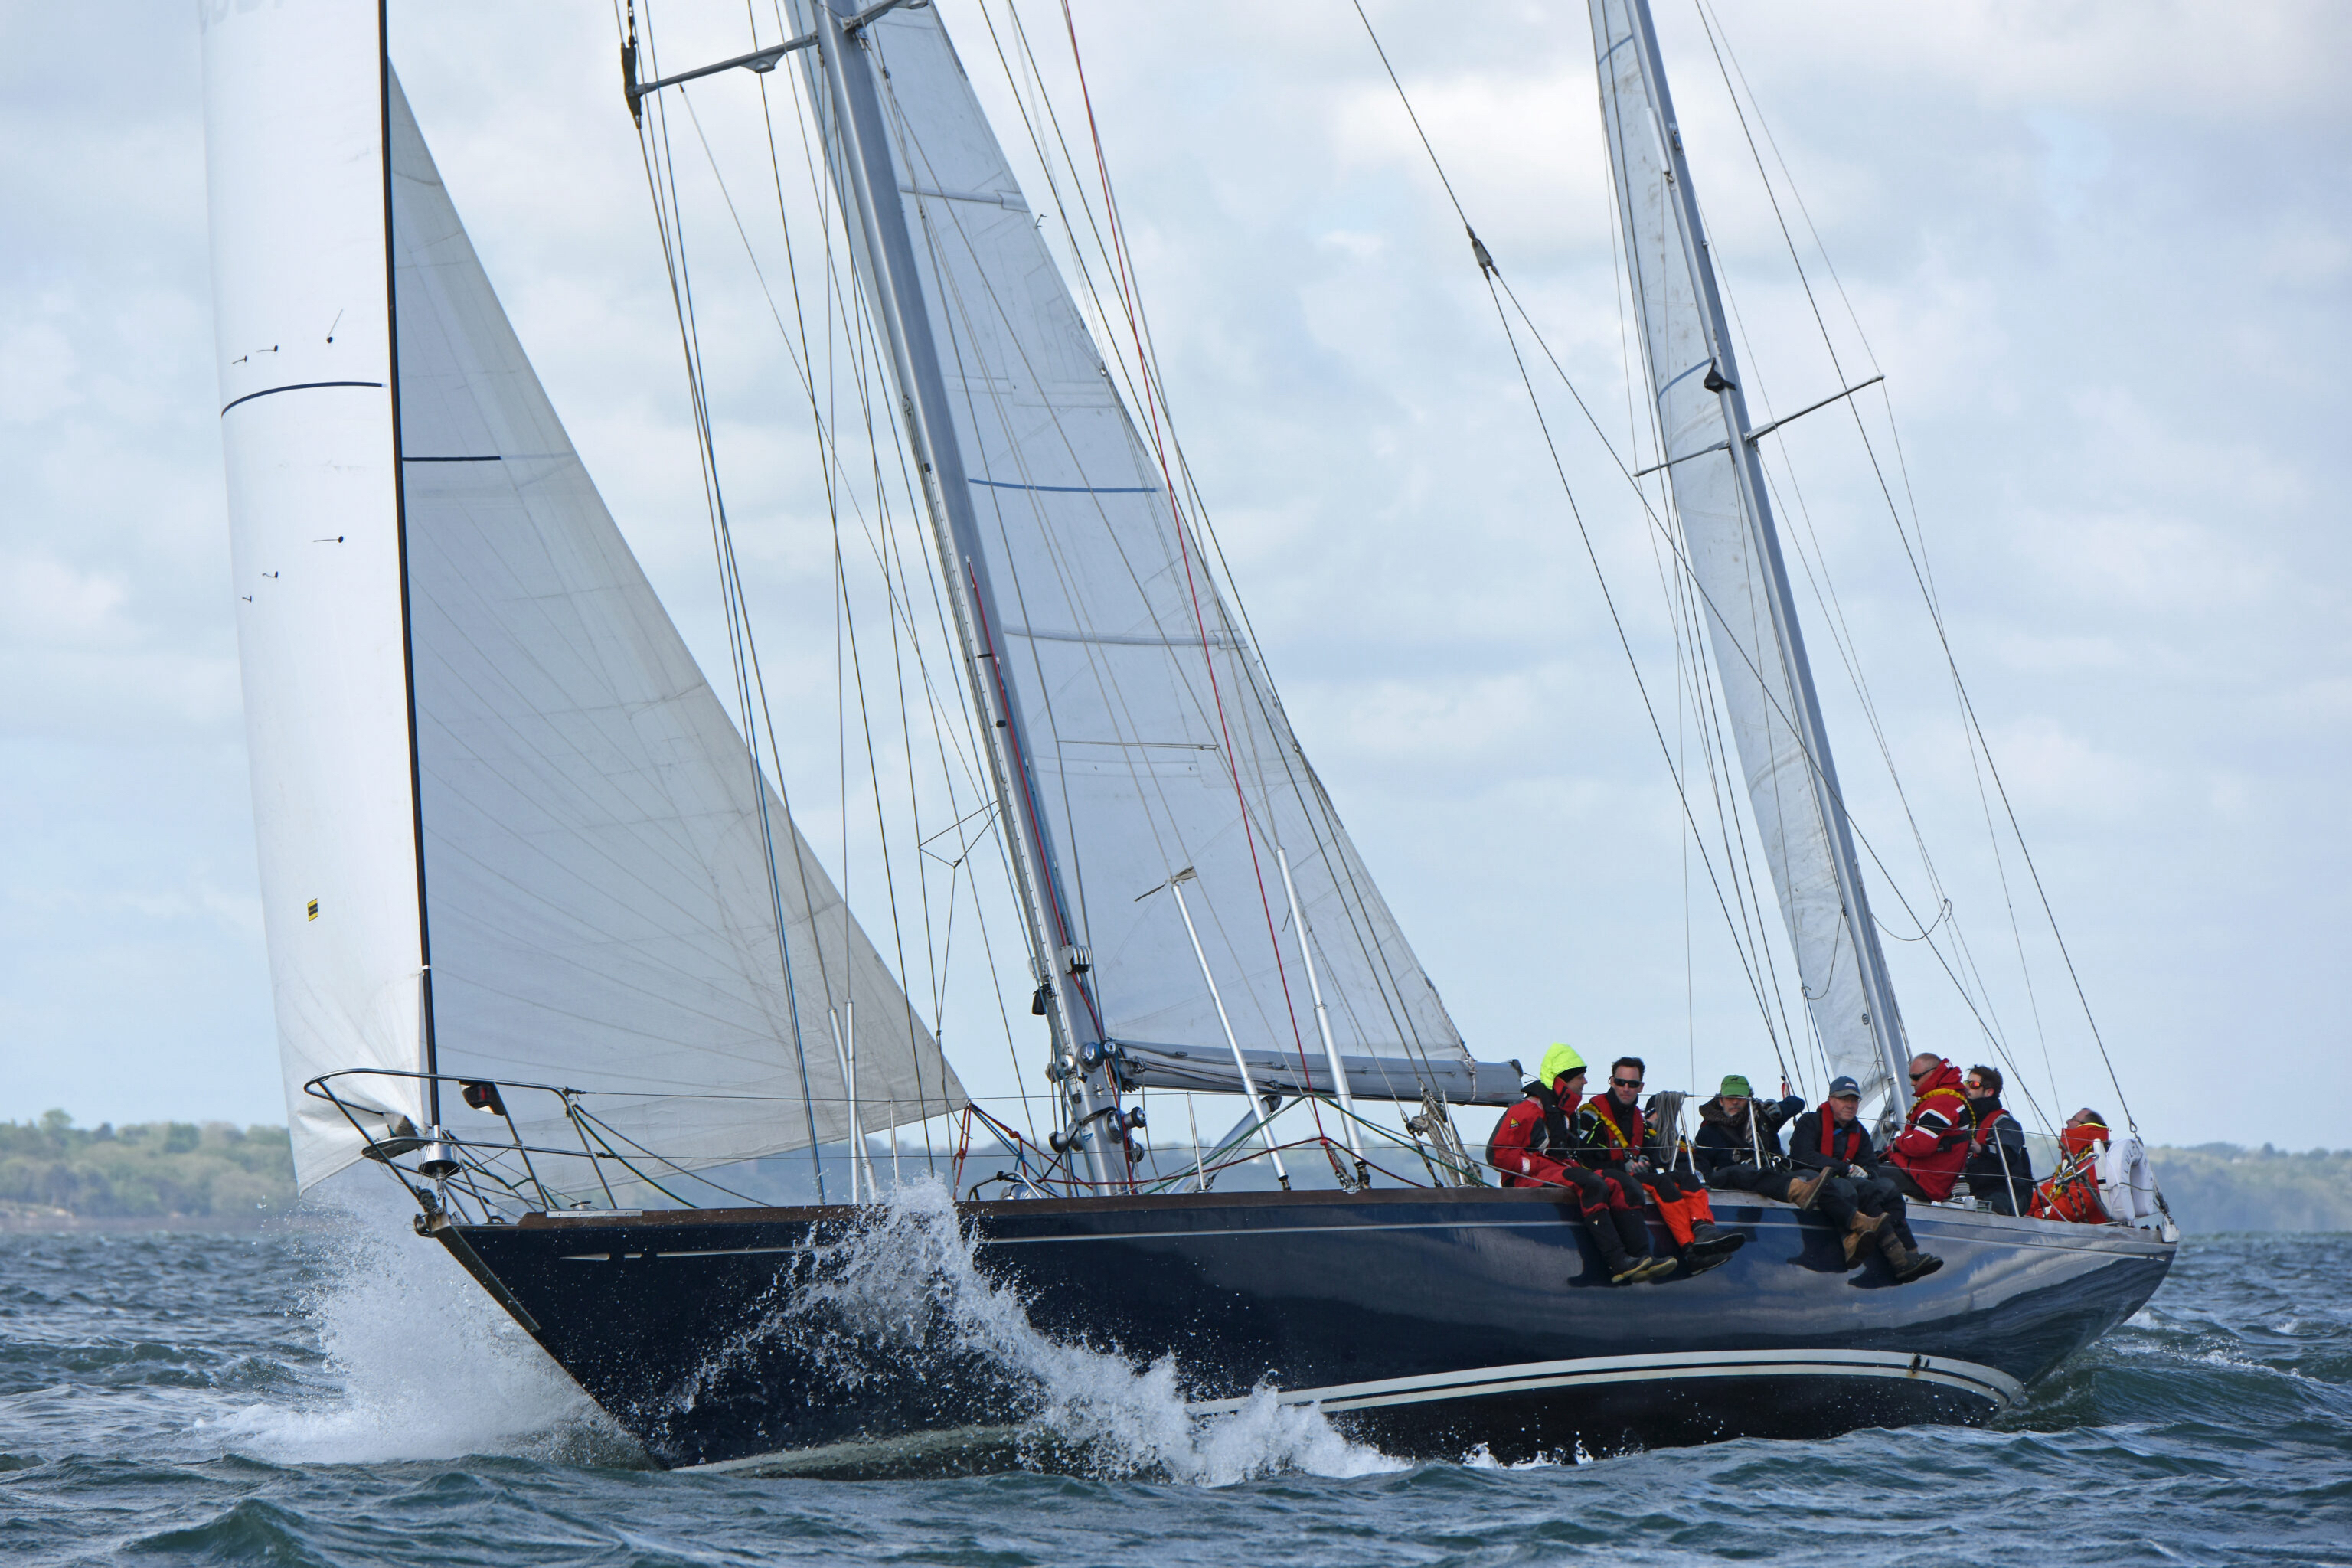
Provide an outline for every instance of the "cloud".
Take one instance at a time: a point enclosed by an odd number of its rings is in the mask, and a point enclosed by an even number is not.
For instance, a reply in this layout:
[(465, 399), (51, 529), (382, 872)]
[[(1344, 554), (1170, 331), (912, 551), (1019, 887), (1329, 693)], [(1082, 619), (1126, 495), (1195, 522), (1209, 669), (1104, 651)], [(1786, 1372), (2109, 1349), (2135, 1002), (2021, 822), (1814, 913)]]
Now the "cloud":
[[(1791, 426), (1770, 458), (1807, 633), (1849, 791), (1890, 858), (1914, 811), (1966, 918), (2004, 907), (1937, 638), (1913, 574), (1922, 536), (1949, 635), (2111, 1037), (2129, 1038), (2159, 1136), (2195, 1134), (2204, 1111), (2191, 1070), (2221, 1028), (2285, 1041), (2276, 1071), (2315, 1079), (2335, 1005), (2319, 964), (2226, 1002), (2205, 976), (2272, 970), (2258, 932), (2210, 916), (2261, 888), (2286, 922), (2343, 945), (2347, 851), (2330, 815), (2352, 752), (2346, 450), (2332, 411), (2352, 253), (2333, 175), (2352, 151), (2340, 75), (2352, 15), (2330, 5), (1917, 7), (1765, 3), (1714, 9), (1768, 122), (1741, 122), (1695, 12), (1660, 13), (1680, 119), (1760, 387), (1785, 411), (1878, 365), (1886, 387)], [(1089, 81), (1184, 448), (1307, 747), (1460, 1023), (1492, 1055), (1560, 1036), (1687, 1042), (1699, 1072), (1755, 1069), (1769, 1050), (1555, 472), (1454, 209), (1349, 6), (1075, 3)], [(0, 1073), (37, 1112), (102, 1050), (124, 1098), (98, 1115), (273, 1117), (267, 974), (237, 900), (252, 876), (210, 342), (197, 45), (188, 22), (128, 33), (88, 8), (23, 7), (0, 80), (0, 133), (45, 152), (0, 170), (16, 242), (0, 254), (0, 751), (3, 805), (57, 862), (9, 872), (16, 941)], [(394, 57), (470, 234), (588, 468), (707, 669), (727, 658), (668, 289), (604, 15), (416, 0), (394, 10)], [(1464, 205), (1549, 346), (1622, 452), (1633, 416), (1584, 18), (1535, 3), (1485, 6), (1472, 26), (1391, 0), (1367, 5)], [(862, 750), (838, 754), (832, 540), (802, 390), (708, 169), (681, 167), (726, 479), (797, 804), (876, 930), (885, 925)], [(1648, 523), (1516, 316), (1566, 473), (1671, 747), (1696, 752)], [(785, 314), (780, 182), (815, 310), (824, 260), (786, 72), (717, 79), (690, 93)], [(975, 0), (938, 0), (1038, 212), (1050, 209), (1015, 109), (1038, 84), (1008, 84)], [(1028, 5), (1039, 73), (1100, 205), (1058, 12)], [(687, 64), (743, 48), (740, 14), (663, 9), (662, 58)], [(1921, 954), (1906, 953), (1905, 1009), (1923, 1042), (1974, 1027)], [(236, 1063), (232, 1104), (170, 1064)], [(1013, 1087), (993, 1048), (964, 1064), (984, 1089)], [(1859, 650), (1874, 709), (1847, 682), (1838, 640)], [(104, 57), (108, 72), (60, 79), (47, 61)], [(1876, 755), (1873, 711), (1904, 774), (1900, 799)], [(779, 111), (776, 167), (757, 116), (762, 85)], [(952, 1027), (1001, 1036), (992, 996)], [(844, 552), (866, 573), (860, 520), (844, 515)], [(2094, 1056), (2053, 1023), (2063, 1071)], [(2326, 1141), (2318, 1111), (2282, 1138)], [(988, 991), (960, 944), (956, 983)], [(1005, 0), (987, 4), (1014, 60)]]

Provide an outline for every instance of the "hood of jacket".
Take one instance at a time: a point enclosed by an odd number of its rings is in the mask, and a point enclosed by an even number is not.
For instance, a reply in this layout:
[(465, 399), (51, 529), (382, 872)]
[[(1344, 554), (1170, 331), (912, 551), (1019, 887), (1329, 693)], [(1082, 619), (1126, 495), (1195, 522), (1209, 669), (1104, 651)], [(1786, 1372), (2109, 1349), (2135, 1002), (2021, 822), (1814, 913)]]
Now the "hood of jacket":
[(1939, 1060), (1937, 1067), (1914, 1089), (1914, 1105), (1940, 1091), (1948, 1091), (1961, 1107), (1969, 1103), (1964, 1074), (1948, 1060)]

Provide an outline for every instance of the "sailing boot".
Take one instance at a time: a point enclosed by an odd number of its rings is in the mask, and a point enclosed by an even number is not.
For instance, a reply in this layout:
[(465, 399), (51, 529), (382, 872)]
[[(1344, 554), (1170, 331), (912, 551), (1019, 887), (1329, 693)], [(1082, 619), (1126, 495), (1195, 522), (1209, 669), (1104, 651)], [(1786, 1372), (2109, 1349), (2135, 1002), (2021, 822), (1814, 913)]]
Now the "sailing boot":
[(1675, 1242), (1680, 1263), (1686, 1274), (1696, 1275), (1722, 1263), (1745, 1242), (1744, 1236), (1723, 1232), (1716, 1226), (1704, 1194), (1671, 1195), (1662, 1188), (1654, 1193), (1660, 1213)]
[(1636, 1282), (1641, 1277), (1642, 1265), (1647, 1260), (1629, 1254), (1606, 1208), (1596, 1211), (1585, 1210), (1584, 1216), (1591, 1235), (1600, 1253), (1611, 1285), (1617, 1286)]
[(1743, 1246), (1747, 1238), (1744, 1234), (1724, 1231), (1716, 1224), (1708, 1194), (1704, 1190), (1688, 1194), (1681, 1200), (1691, 1226), (1692, 1239), (1682, 1254), (1686, 1273), (1695, 1274), (1720, 1265)]
[(1801, 1209), (1811, 1206), (1817, 1193), (1827, 1178), (1828, 1172), (1823, 1170), (1809, 1177), (1791, 1176), (1785, 1188), (1785, 1201)]
[(1906, 1247), (1894, 1226), (1882, 1226), (1877, 1233), (1879, 1249), (1890, 1266), (1897, 1284), (1906, 1283), (1932, 1273), (1942, 1267), (1942, 1258)]
[(1633, 1279), (1643, 1282), (1662, 1278), (1678, 1267), (1677, 1259), (1669, 1255), (1648, 1255), (1649, 1239), (1646, 1223), (1638, 1212), (1630, 1208), (1612, 1208), (1610, 1214), (1625, 1251), (1636, 1261)]
[(1859, 1262), (1862, 1247), (1878, 1234), (1885, 1217), (1882, 1215), (1868, 1215), (1857, 1211), (1850, 1220), (1843, 1242), (1845, 1266), (1850, 1269)]
[(1604, 1269), (1612, 1286), (1634, 1283), (1642, 1277), (1642, 1266), (1647, 1259), (1629, 1252), (1610, 1209), (1604, 1203), (1589, 1206), (1579, 1205), (1590, 1235), (1601, 1257)]

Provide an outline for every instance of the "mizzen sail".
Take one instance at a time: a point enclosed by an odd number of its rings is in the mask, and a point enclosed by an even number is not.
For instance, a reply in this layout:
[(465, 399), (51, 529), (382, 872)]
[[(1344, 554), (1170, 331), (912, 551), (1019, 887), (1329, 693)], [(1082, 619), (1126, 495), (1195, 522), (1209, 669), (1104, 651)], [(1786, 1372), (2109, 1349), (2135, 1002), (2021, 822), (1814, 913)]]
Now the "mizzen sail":
[(1591, 0), (1601, 110), (1638, 313), (1642, 349), (1688, 564), (1709, 627), (1722, 693), (1761, 841), (1816, 1029), (1832, 1070), (1857, 1078), (1872, 1108), (1903, 1103), (1897, 1065), (1908, 1052), (1859, 869), (1789, 589), (1721, 313), (1711, 265), (1644, 0)]

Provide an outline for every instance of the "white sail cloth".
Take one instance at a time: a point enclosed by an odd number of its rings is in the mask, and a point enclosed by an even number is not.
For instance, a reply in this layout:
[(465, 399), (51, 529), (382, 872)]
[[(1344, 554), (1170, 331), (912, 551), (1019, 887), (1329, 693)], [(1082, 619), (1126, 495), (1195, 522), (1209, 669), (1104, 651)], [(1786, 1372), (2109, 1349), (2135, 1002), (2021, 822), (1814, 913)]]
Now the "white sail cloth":
[[(430, 945), (433, 1037), (444, 1073), (578, 1089), (612, 1148), (693, 1168), (840, 1139), (849, 1127), (827, 1011), (856, 1000), (860, 1122), (878, 1127), (961, 1107), (965, 1097), (903, 994), (793, 827), (647, 584), (561, 428), (475, 258), (382, 54), (373, 4), (333, 3), (207, 16), (205, 40), (215, 290), (241, 643), (267, 927), (299, 1181), (310, 1186), (359, 1156), (366, 1138), (301, 1087), (322, 1072), (415, 1072), (423, 1065), (422, 972)], [(342, 1079), (371, 1138), (397, 1117), (424, 1124), (427, 1103), (412, 1079)], [(551, 1096), (504, 1095), (529, 1142), (577, 1147), (580, 1136)], [(394, 479), (394, 343), (406, 506)], [(443, 1119), (493, 1138), (460, 1103), (445, 1093)], [(398, 334), (388, 330), (387, 254), (396, 283)]]
[(1636, 0), (1591, 0), (1601, 109), (1640, 321), (1640, 337), (1689, 567), (1706, 616), (1724, 700), (1761, 841), (1816, 1030), (1832, 1070), (1856, 1078), (1874, 1113), (1902, 1103), (1889, 1064), (1907, 1053), (1860, 878), (1842, 878), (1839, 855), (1845, 832), (1832, 764), (1821, 731), (1758, 472), (1734, 418), (1745, 423), (1738, 392), (1722, 384), (1733, 363), (1727, 345), (1717, 343), (1704, 239), (1678, 180), (1672, 149), (1678, 133)]
[[(419, 764), (436, 1038), (443, 1071), (560, 1084), (592, 1092), (595, 1117), (674, 1164), (707, 1164), (845, 1138), (849, 1123), (829, 1016), (854, 1002), (860, 1125), (880, 1129), (959, 1109), (966, 1100), (930, 1035), (770, 788), (644, 577), (560, 426), (475, 256), (394, 79), (392, 89), (394, 268)], [(531, 1142), (577, 1141), (560, 1120), (523, 1125)], [(776, 934), (780, 901), (790, 941), (790, 989)], [(509, 1096), (510, 1111), (553, 1109)], [(767, 843), (780, 877), (772, 894)]]
[[(297, 1173), (312, 1182), (353, 1158), (361, 1140), (340, 1112), (299, 1090), (312, 1075), (352, 1067), (414, 1071), (421, 1065), (421, 927), (408, 733), (391, 397), (377, 31), (373, 5), (270, 9), (201, 8), (212, 268), (233, 574), (265, 930)], [(393, 1119), (425, 1120), (415, 1083), (384, 1078), (357, 1090), (375, 1135)]]
[[(966, 508), (994, 601), (981, 606), (1028, 766), (1022, 781), (1046, 847), (1054, 921), (1093, 958), (1076, 1026), (1092, 1037), (1229, 1058), (1209, 990), (1165, 882), (1190, 867), (1199, 878), (1192, 903), (1210, 966), (1244, 1046), (1322, 1060), (1275, 849), (1286, 848), (1341, 1054), (1375, 1059), (1391, 1092), (1411, 1099), (1431, 1067), (1465, 1074), (1471, 1064), (1456, 1030), (1302, 754), (1254, 648), (1223, 604), (1191, 528), (1174, 514), (1159, 464), (1130, 420), (934, 10), (891, 12), (858, 34), (872, 58), (897, 178), (876, 200), (897, 203), (912, 244), (917, 282), (946, 386), (953, 447), (940, 464), (950, 509)], [(811, 83), (824, 102), (824, 77), (812, 60)]]

